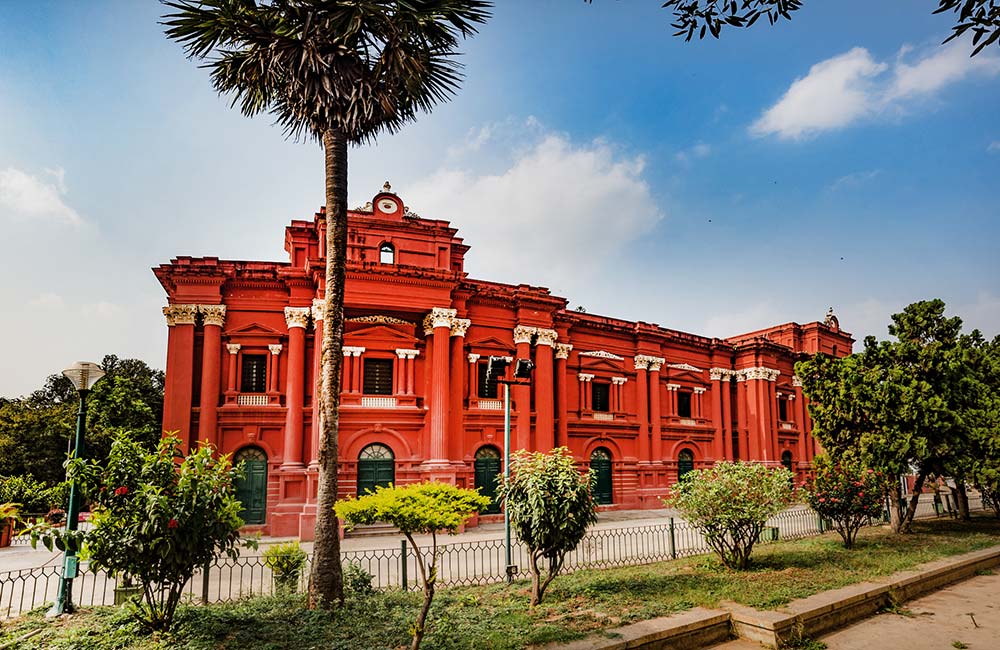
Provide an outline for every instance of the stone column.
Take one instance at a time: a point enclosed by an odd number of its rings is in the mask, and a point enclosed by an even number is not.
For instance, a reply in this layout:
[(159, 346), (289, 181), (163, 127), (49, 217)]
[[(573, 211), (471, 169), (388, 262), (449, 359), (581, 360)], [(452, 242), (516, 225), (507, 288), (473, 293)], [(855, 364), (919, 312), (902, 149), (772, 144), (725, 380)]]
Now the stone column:
[(221, 335), (226, 309), (225, 305), (198, 305), (203, 321), (203, 338), (201, 387), (199, 407), (199, 440), (218, 446), (217, 433), (217, 409), (220, 390), (221, 358)]
[(662, 426), (660, 371), (666, 359), (652, 357), (649, 363), (648, 372), (649, 377), (648, 385), (650, 400), (650, 435), (652, 440), (651, 449), (651, 455), (653, 463), (662, 463), (663, 458), (661, 424)]
[[(449, 460), (458, 460), (462, 458), (462, 447), (464, 443), (463, 428), (464, 404), (463, 400), (465, 389), (463, 374), (467, 365), (464, 353), (465, 336), (471, 324), (471, 320), (455, 318), (452, 322), (450, 330), (451, 340), (450, 369), (449, 425), (447, 435), (449, 456)], [(469, 383), (473, 382), (470, 374)]]
[(637, 374), (637, 408), (638, 430), (638, 447), (637, 451), (639, 462), (645, 464), (651, 462), (651, 450), (648, 427), (648, 390), (647, 386), (648, 378), (647, 374), (651, 357), (637, 354), (634, 358), (634, 368)]
[(558, 335), (555, 330), (537, 329), (536, 337), (535, 360), (536, 364), (534, 382), (536, 418), (535, 431), (535, 446), (537, 450), (546, 452), (555, 447), (554, 413), (553, 358), (553, 349)]
[(569, 344), (556, 344), (555, 351), (556, 412), (557, 424), (554, 446), (566, 446), (568, 442), (568, 405), (567, 382), (567, 360), (573, 346)]
[(581, 411), (591, 411), (591, 399), (590, 382), (596, 375), (585, 373), (578, 373), (577, 377), (578, 379), (580, 390), (580, 399)]
[(467, 355), (468, 367), (468, 389), (465, 397), (471, 402), (471, 400), (478, 398), (478, 383), (479, 379), (478, 368), (478, 361), (482, 355), (475, 353), (470, 353)]
[(736, 393), (737, 427), (737, 433), (739, 442), (740, 454), (740, 459), (744, 461), (756, 460), (751, 454), (748, 429), (748, 402), (747, 385), (745, 372), (741, 370), (736, 372), (737, 389)]
[(178, 435), (185, 451), (190, 448), (190, 428), (193, 392), (194, 331), (197, 312), (197, 306), (192, 304), (171, 304), (162, 308), (169, 329), (168, 338), (168, 348), (164, 404), (163, 431)]
[(449, 378), (449, 341), (452, 325), (457, 313), (454, 309), (434, 308), (424, 319), (424, 331), (432, 342), (430, 365), (431, 380), (429, 402), (429, 423), (430, 443), (428, 464), (447, 464), (447, 446), (448, 408), (450, 391)]
[(703, 387), (695, 387), (693, 391), (695, 403), (695, 417), (699, 419), (704, 418), (704, 394), (707, 390)]
[(288, 365), (286, 373), (286, 418), (284, 436), (282, 469), (300, 469), (304, 467), (303, 458), (303, 437), (304, 379), (305, 357), (305, 330), (308, 325), (311, 308), (304, 307), (286, 307), (284, 311), (288, 332)]
[[(515, 433), (513, 443), (513, 449), (531, 449), (531, 433), (530, 428), (531, 414), (530, 385), (516, 384), (511, 387), (512, 398), (516, 407)], [(516, 349), (514, 364), (521, 358), (530, 359), (530, 348), (532, 339), (536, 331), (533, 327), (518, 326), (514, 328), (513, 336)]]
[(228, 343), (226, 347), (229, 357), (227, 367), (227, 395), (235, 395), (237, 392), (238, 355), (241, 345), (237, 343)]
[(269, 384), (267, 390), (270, 395), (276, 396), (280, 395), (279, 389), (280, 377), (280, 355), (283, 349), (282, 344), (271, 344), (267, 346), (270, 353), (269, 359), (267, 376)]
[(723, 460), (734, 460), (731, 401), (731, 379), (734, 373), (730, 370), (722, 368), (711, 368), (710, 377), (714, 384), (713, 389), (715, 393), (715, 412), (719, 418), (717, 429), (721, 438)]
[(795, 413), (794, 417), (799, 431), (800, 462), (804, 463), (808, 463), (812, 460), (810, 435), (806, 428), (806, 424), (804, 414), (804, 400), (802, 390), (802, 384), (799, 376), (793, 375), (792, 382), (795, 391), (793, 404)]
[(415, 373), (415, 359), (419, 354), (419, 350), (415, 349), (407, 350), (406, 361), (407, 370), (406, 375), (406, 395), (414, 395)]
[(727, 459), (725, 442), (727, 427), (724, 422), (722, 404), (722, 373), (720, 368), (711, 368), (709, 372), (712, 383), (712, 418), (715, 431), (715, 437), (713, 449), (717, 459)]
[(665, 385), (668, 392), (669, 412), (670, 415), (676, 417), (678, 413), (678, 401), (677, 394), (681, 386), (679, 384), (669, 383)]

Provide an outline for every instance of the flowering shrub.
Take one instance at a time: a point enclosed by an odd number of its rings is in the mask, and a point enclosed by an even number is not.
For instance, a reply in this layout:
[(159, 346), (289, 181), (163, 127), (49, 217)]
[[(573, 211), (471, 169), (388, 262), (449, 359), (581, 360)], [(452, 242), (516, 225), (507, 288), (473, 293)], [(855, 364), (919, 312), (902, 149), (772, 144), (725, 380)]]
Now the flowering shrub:
[(184, 586), (196, 569), (225, 554), (235, 559), (238, 555), (241, 504), (235, 499), (233, 482), (238, 476), (226, 456), (215, 458), (211, 447), (204, 446), (186, 456), (181, 455), (177, 438), (164, 438), (155, 451), (148, 451), (127, 435), (116, 440), (105, 463), (76, 459), (70, 460), (69, 471), (92, 506), (91, 530), (70, 534), (54, 529), (37, 529), (32, 532), (33, 542), (40, 538), (50, 550), (53, 545), (78, 549), (83, 544), (94, 568), (103, 568), (127, 584), (135, 582), (142, 587), (142, 598), (131, 602), (136, 619), (153, 631), (169, 629)]
[(301, 572), (305, 565), (307, 559), (307, 555), (296, 541), (269, 546), (263, 553), (264, 564), (272, 570), (276, 593), (283, 594), (295, 593)]
[(844, 460), (835, 463), (821, 455), (814, 460), (815, 477), (806, 484), (806, 501), (821, 517), (832, 520), (843, 540), (845, 548), (852, 548), (858, 532), (869, 520), (883, 516), (886, 479), (883, 474), (867, 468), (855, 461)]
[(727, 568), (744, 569), (749, 566), (749, 558), (767, 519), (787, 507), (794, 500), (794, 492), (791, 486), (793, 474), (785, 468), (770, 468), (758, 463), (720, 462), (711, 468), (692, 471), (686, 474), (684, 480), (674, 485), (671, 495), (664, 500), (664, 504), (681, 512), (685, 519), (698, 529)]

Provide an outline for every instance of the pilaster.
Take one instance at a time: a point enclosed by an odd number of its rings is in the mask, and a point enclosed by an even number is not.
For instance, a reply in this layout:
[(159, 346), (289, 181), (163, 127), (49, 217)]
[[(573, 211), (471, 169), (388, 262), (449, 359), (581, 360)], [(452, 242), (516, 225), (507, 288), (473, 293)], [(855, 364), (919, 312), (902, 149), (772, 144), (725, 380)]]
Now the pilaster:
[(217, 447), (217, 409), (220, 391), (221, 333), (226, 311), (225, 305), (198, 305), (198, 311), (202, 315), (203, 325), (202, 370), (199, 409), (199, 440)]

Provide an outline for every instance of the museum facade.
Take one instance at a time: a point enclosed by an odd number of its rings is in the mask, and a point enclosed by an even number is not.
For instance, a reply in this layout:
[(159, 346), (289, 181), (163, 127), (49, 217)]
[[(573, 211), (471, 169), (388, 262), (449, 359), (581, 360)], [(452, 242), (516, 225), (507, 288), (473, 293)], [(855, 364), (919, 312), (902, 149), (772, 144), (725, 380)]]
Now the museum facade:
[[(581, 465), (595, 470), (595, 497), (605, 508), (654, 509), (680, 475), (724, 458), (783, 464), (802, 476), (816, 452), (800, 383), (792, 370), (796, 360), (819, 351), (839, 357), (850, 353), (853, 340), (829, 313), (824, 321), (784, 324), (724, 339), (699, 336), (644, 322), (632, 322), (568, 309), (568, 301), (544, 288), (471, 279), (463, 269), (468, 247), (449, 223), (412, 214), (387, 184), (367, 206), (350, 211), (340, 423), (340, 490), (343, 497), (383, 484), (443, 480), (492, 494), (502, 463), (504, 424), (503, 389), (485, 375), (488, 357), (530, 358), (535, 366), (530, 384), (512, 386), (511, 450), (568, 447)], [(163, 429), (178, 434), (186, 447), (205, 440), (246, 466), (238, 490), (247, 523), (271, 535), (312, 539), (318, 472), (319, 408), (316, 384), (320, 366), (326, 223), (322, 210), (310, 221), (293, 221), (284, 231), (288, 262), (229, 261), (211, 257), (179, 257), (152, 270), (169, 296), (164, 312), (169, 329)]]

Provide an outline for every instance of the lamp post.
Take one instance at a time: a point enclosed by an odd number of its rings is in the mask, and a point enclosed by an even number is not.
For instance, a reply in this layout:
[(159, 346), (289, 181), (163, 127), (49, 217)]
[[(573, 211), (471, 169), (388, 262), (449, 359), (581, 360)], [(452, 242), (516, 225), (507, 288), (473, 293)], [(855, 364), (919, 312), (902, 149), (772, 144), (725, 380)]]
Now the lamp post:
[[(85, 452), (84, 437), (86, 426), (86, 399), (89, 392), (97, 381), (106, 374), (97, 363), (90, 362), (78, 362), (62, 372), (72, 383), (80, 396), (75, 438), (71, 453), (72, 457), (82, 457)], [(56, 601), (47, 614), (50, 617), (75, 611), (72, 601), (72, 583), (78, 572), (78, 562), (75, 545), (71, 543), (66, 545), (64, 553), (63, 570)], [(75, 481), (70, 476), (70, 490), (69, 501), (66, 513), (66, 527), (67, 533), (77, 530), (80, 500)]]
[[(518, 359), (515, 367), (513, 380), (499, 379), (505, 375), (509, 362), (507, 357), (494, 357), (489, 358), (487, 369), (487, 381), (496, 378), (497, 383), (503, 384), (504, 388), (504, 477), (505, 483), (509, 482), (510, 476), (510, 455), (511, 411), (510, 388), (511, 384), (530, 384), (531, 374), (535, 365), (530, 359)], [(505, 555), (507, 583), (511, 583), (518, 568), (513, 564), (512, 557), (511, 532), (509, 510), (504, 503)]]

